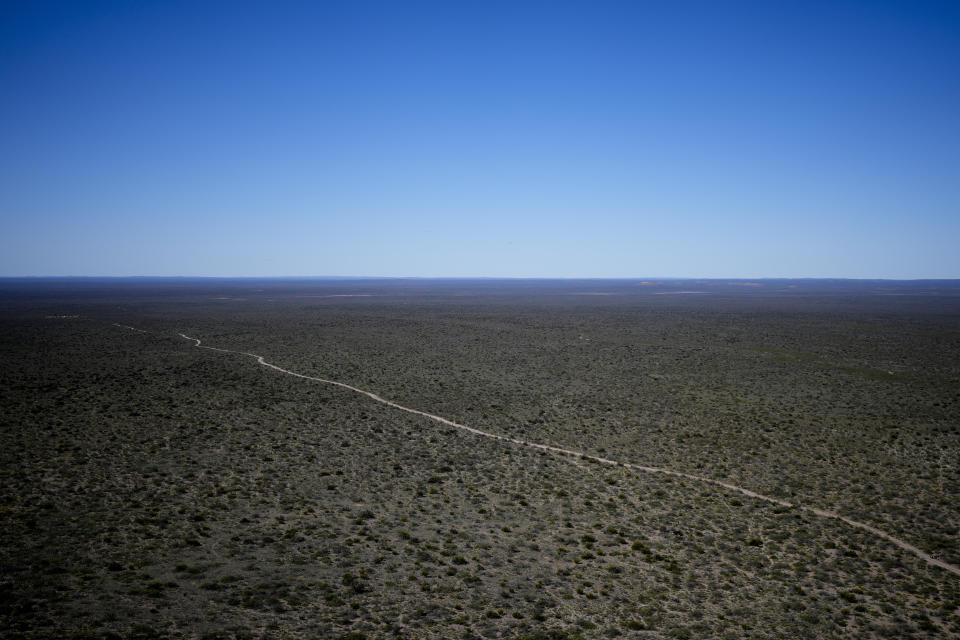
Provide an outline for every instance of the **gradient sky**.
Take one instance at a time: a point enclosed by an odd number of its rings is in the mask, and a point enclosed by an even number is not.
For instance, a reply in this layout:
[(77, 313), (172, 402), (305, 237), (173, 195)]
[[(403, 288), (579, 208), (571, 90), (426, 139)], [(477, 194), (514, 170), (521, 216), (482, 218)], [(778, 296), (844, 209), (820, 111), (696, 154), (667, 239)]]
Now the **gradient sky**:
[(960, 2), (513, 2), (36, 2), (0, 4), (0, 275), (179, 275), (248, 276), (317, 275), (605, 277), (960, 277)]

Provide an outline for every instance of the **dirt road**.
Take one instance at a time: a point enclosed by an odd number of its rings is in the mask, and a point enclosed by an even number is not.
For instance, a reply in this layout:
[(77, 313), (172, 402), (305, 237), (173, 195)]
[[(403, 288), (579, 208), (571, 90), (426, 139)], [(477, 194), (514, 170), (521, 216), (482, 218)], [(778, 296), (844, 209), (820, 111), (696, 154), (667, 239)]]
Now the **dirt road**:
[[(617, 465), (642, 472), (663, 474), (718, 486), (753, 498), (786, 507), (796, 507), (820, 517), (834, 519), (871, 533), (909, 552), (929, 564), (946, 570), (960, 577), (960, 567), (951, 564), (931, 556), (917, 547), (872, 526), (829, 511), (802, 505), (798, 505), (773, 497), (761, 494), (742, 487), (707, 477), (667, 469), (617, 461), (601, 457), (589, 455), (582, 452), (523, 440), (488, 432), (454, 422), (446, 418), (398, 404), (373, 393), (341, 382), (295, 373), (268, 362), (261, 355), (206, 346), (201, 344), (201, 340), (181, 333), (182, 338), (196, 342), (195, 347), (214, 351), (254, 357), (260, 365), (294, 377), (341, 387), (366, 396), (376, 401), (399, 410), (418, 415), (443, 424), (480, 436), (555, 453), (609, 465)], [(138, 331), (132, 327), (123, 327)]]

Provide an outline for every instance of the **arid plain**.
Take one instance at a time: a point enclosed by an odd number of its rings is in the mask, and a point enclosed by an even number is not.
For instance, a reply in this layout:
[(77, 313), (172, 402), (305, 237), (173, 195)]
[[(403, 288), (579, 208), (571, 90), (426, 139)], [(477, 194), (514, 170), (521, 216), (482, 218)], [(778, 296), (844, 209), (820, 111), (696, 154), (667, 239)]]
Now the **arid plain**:
[(0, 280), (0, 635), (12, 638), (957, 638), (960, 632), (960, 282), (827, 281), (107, 280)]

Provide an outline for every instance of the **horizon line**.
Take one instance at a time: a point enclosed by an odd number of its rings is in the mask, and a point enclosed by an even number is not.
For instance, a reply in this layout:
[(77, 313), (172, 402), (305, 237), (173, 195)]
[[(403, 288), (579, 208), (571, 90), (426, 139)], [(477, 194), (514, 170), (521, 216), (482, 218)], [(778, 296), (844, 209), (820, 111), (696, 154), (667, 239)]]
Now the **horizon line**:
[(534, 280), (557, 281), (596, 280), (621, 281), (626, 280), (655, 281), (771, 281), (794, 280), (819, 281), (881, 281), (904, 282), (927, 281), (960, 281), (960, 276), (952, 277), (868, 277), (846, 276), (732, 276), (728, 277), (720, 276), (443, 276), (325, 275), (288, 275), (276, 276), (254, 275), (0, 275), (0, 280), (184, 280), (192, 279), (197, 280), (492, 280)]

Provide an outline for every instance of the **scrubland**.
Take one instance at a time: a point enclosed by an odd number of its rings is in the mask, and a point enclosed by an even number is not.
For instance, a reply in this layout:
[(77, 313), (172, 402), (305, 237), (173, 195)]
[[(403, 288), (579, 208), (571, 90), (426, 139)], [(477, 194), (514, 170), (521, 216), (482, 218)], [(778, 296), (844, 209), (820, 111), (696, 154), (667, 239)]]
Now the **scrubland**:
[[(797, 508), (784, 508), (704, 483), (602, 464), (483, 438), (387, 407), (348, 390), (279, 374), (244, 356), (200, 350), (176, 334), (194, 335), (210, 346), (255, 353), (288, 370), (340, 381), (479, 429), (631, 463), (661, 467), (721, 480), (800, 505), (830, 509), (888, 532), (949, 563), (960, 564), (960, 300), (957, 291), (854, 289), (742, 288), (683, 283), (649, 291), (632, 283), (507, 284), (350, 282), (331, 283), (202, 285), (152, 290), (7, 292), (0, 315), (0, 567), (0, 635), (13, 638), (810, 638), (960, 638), (960, 579), (869, 533)], [(693, 287), (708, 291), (701, 296), (657, 295)]]

